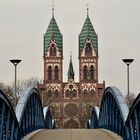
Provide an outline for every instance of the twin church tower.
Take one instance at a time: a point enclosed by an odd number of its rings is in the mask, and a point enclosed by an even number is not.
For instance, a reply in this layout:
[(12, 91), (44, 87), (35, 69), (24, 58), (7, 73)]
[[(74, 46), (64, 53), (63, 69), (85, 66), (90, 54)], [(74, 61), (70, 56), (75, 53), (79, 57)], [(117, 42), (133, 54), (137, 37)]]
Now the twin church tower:
[(79, 82), (75, 81), (74, 63), (72, 61), (72, 57), (70, 57), (68, 72), (67, 74), (68, 78), (68, 82), (63, 82), (63, 65), (65, 65), (63, 62), (63, 47), (67, 47), (63, 45), (63, 37), (61, 33), (57, 23), (54, 16), (54, 8), (52, 17), (46, 32), (44, 36), (44, 50), (43, 54), (44, 64), (44, 80), (43, 84), (39, 84), (38, 88), (39, 88), (41, 95), (43, 106), (50, 106), (53, 116), (56, 121), (56, 127), (61, 128), (84, 128), (87, 119), (88, 119), (90, 111), (90, 106), (94, 105), (99, 106), (103, 94), (104, 88), (104, 83), (98, 83), (98, 37), (96, 33), (89, 17), (89, 13), (87, 8), (87, 16), (82, 29), (78, 37), (79, 41), (78, 51), (79, 55)]

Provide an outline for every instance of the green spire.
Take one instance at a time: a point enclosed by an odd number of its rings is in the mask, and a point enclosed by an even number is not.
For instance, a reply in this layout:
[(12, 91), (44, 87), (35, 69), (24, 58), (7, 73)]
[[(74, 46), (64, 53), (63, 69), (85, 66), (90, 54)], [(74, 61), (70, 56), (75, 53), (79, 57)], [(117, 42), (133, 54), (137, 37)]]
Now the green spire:
[(70, 60), (68, 72), (68, 80), (73, 79), (74, 81), (74, 72), (72, 60), (72, 56), (70, 56)]
[(93, 26), (89, 17), (89, 10), (87, 7), (87, 16), (82, 29), (79, 36), (79, 56), (80, 54), (80, 53), (83, 49), (85, 45), (85, 42), (88, 37), (90, 38), (94, 48), (98, 56), (98, 40), (97, 35), (95, 31)]
[(61, 51), (63, 54), (63, 45), (62, 41), (63, 41), (62, 35), (60, 31), (56, 21), (54, 17), (54, 9), (52, 9), (52, 18), (50, 22), (46, 32), (44, 36), (44, 52), (49, 46), (49, 44), (53, 36), (55, 40), (58, 48), (60, 52)]

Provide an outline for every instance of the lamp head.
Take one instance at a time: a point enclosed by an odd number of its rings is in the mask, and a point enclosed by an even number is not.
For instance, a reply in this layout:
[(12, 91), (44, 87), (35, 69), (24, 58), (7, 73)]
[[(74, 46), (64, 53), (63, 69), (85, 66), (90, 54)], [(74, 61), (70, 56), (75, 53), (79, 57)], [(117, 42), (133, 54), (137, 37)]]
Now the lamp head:
[(135, 60), (133, 59), (122, 59), (122, 60), (125, 64), (129, 65)]
[(15, 66), (22, 61), (18, 59), (13, 59), (9, 60), (9, 61), (15, 65), (13, 66)]

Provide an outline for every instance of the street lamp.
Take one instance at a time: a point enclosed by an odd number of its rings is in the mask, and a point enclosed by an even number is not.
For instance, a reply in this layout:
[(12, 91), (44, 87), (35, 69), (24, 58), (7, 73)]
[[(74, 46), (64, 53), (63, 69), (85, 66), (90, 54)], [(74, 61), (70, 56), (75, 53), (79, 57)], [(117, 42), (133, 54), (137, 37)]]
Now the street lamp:
[(122, 59), (122, 60), (127, 66), (127, 84), (128, 96), (128, 101), (130, 101), (129, 98), (129, 65), (135, 60), (133, 59)]
[(10, 63), (14, 63), (13, 64), (15, 67), (15, 104), (17, 104), (17, 98), (16, 87), (17, 73), (17, 67), (16, 67), (18, 64), (19, 63), (22, 61), (18, 59), (12, 59), (8, 61), (12, 62)]

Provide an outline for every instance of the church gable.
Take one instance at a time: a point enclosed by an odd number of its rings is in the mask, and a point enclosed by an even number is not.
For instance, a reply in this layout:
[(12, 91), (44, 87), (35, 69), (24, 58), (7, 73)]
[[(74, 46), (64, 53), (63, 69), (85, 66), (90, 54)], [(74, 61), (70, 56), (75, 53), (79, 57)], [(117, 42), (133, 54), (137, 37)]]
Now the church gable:
[(79, 88), (74, 81), (68, 81), (68, 83), (66, 83), (65, 87), (64, 85), (64, 98), (69, 99), (76, 99), (80, 96), (78, 95), (79, 93)]
[(59, 50), (59, 51), (63, 53), (63, 45), (62, 41), (63, 43), (63, 38), (58, 26), (56, 21), (54, 17), (54, 15), (53, 15), (48, 27), (46, 32), (44, 36), (44, 52), (49, 46), (50, 41), (52, 38), (53, 35), (56, 41), (57, 45), (57, 46)]
[(59, 49), (55, 39), (53, 35), (52, 38), (53, 39), (51, 39), (47, 49), (45, 50), (45, 54), (43, 54), (47, 57), (62, 57), (62, 55)]
[(97, 57), (97, 55), (94, 47), (90, 38), (88, 36), (87, 39), (86, 39), (84, 47), (82, 51), (81, 52), (80, 56), (83, 57), (91, 57), (92, 56)]

